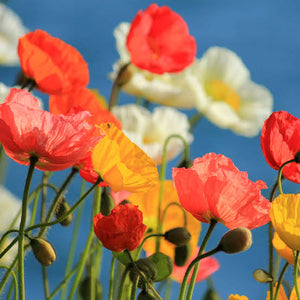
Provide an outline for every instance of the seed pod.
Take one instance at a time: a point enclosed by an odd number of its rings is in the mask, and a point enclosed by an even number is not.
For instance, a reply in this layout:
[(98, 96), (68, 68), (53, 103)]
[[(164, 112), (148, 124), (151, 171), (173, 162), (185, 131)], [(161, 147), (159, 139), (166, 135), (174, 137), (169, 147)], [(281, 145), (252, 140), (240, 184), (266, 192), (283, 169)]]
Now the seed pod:
[(190, 241), (191, 237), (191, 235), (188, 230), (184, 227), (176, 227), (178, 228), (174, 228), (166, 232), (164, 236), (166, 240), (176, 245), (177, 246), (181, 246), (185, 245)]
[(45, 240), (41, 238), (33, 238), (30, 240), (30, 244), (33, 251), (34, 255), (36, 258), (42, 265), (47, 266), (51, 265), (56, 259), (56, 254), (54, 249), (50, 243)]

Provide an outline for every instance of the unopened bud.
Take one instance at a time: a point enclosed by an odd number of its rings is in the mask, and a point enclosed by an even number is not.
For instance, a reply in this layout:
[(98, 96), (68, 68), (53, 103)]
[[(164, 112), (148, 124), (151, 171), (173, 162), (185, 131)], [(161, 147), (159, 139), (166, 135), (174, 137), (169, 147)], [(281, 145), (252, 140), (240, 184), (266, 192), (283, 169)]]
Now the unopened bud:
[(138, 300), (154, 300), (157, 298), (153, 296), (154, 295), (149, 294), (149, 292), (145, 290), (143, 290), (138, 294), (137, 299)]
[(178, 228), (174, 228), (166, 232), (165, 232), (164, 236), (166, 240), (176, 245), (177, 246), (181, 246), (185, 245), (190, 241), (191, 237), (191, 235), (188, 230), (184, 227), (176, 227)]
[[(62, 196), (57, 204), (55, 211), (55, 215), (57, 219), (59, 219), (65, 215), (70, 209), (70, 207), (67, 201), (66, 202), (66, 198)], [(71, 213), (63, 220), (59, 223), (63, 226), (67, 226), (70, 225), (73, 219), (73, 217), (72, 213)]]
[(180, 267), (184, 266), (187, 262), (190, 255), (190, 248), (189, 244), (181, 246), (176, 246), (175, 248), (175, 252), (174, 261), (175, 265)]
[(300, 151), (298, 151), (295, 156), (295, 161), (296, 163), (300, 163)]
[(186, 168), (189, 168), (193, 165), (191, 161), (189, 160), (183, 159), (182, 162), (181, 160), (177, 166), (177, 168), (184, 168), (182, 167)]
[(219, 242), (218, 248), (222, 251), (226, 253), (231, 254), (237, 253), (248, 250), (252, 244), (252, 234), (250, 230), (244, 227), (238, 227), (225, 233), (221, 239), (220, 244)]
[(121, 205), (130, 204), (131, 202), (129, 200), (125, 199), (123, 200), (118, 204)]
[(131, 80), (132, 76), (133, 76), (133, 72), (131, 63), (129, 63), (121, 67), (119, 71), (116, 80), (115, 78), (115, 83), (120, 87), (124, 85)]
[(50, 243), (45, 240), (41, 238), (33, 238), (30, 240), (30, 244), (33, 251), (34, 255), (36, 258), (42, 265), (47, 266), (51, 265), (56, 259), (56, 254), (54, 249)]
[[(85, 300), (90, 300), (91, 298), (91, 290), (92, 280), (90, 276), (88, 276), (82, 280), (79, 286), (79, 293), (82, 299)], [(93, 278), (94, 282), (93, 288), (94, 286), (94, 291), (95, 299), (102, 299), (102, 287), (99, 281), (95, 278)]]
[(268, 283), (273, 281), (273, 277), (269, 273), (262, 269), (258, 269), (253, 272), (253, 275), (256, 281), (263, 283)]
[(203, 300), (219, 300), (221, 299), (218, 294), (215, 290), (210, 288), (205, 294)]
[(115, 207), (114, 202), (111, 196), (106, 188), (103, 188), (103, 190), (101, 194), (101, 201), (100, 212), (105, 216), (109, 216), (111, 212), (111, 210)]

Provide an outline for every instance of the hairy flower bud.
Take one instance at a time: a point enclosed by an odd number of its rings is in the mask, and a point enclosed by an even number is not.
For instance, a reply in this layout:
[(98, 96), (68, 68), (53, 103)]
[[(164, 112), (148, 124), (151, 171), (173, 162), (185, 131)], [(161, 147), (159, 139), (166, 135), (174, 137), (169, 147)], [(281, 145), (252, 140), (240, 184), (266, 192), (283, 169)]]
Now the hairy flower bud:
[(188, 259), (190, 255), (190, 245), (188, 244), (181, 246), (176, 246), (175, 249), (174, 261), (175, 265), (180, 267), (184, 266), (187, 262)]
[(273, 277), (269, 273), (262, 269), (258, 269), (253, 272), (253, 277), (254, 277), (256, 281), (263, 283), (268, 283), (273, 281)]
[(114, 202), (108, 190), (104, 187), (101, 194), (101, 201), (100, 212), (105, 216), (109, 216), (111, 211), (114, 207)]
[(131, 79), (133, 75), (132, 65), (129, 63), (121, 67), (117, 75), (117, 78), (115, 79), (115, 83), (119, 86), (121, 87), (122, 86), (131, 80)]
[(41, 238), (33, 238), (30, 240), (30, 244), (33, 251), (34, 255), (36, 258), (42, 265), (47, 266), (51, 265), (56, 259), (56, 254), (54, 249), (50, 243), (45, 240)]
[(176, 245), (177, 246), (181, 246), (185, 245), (190, 241), (191, 237), (191, 235), (188, 230), (184, 227), (176, 227), (178, 228), (174, 228), (166, 232), (164, 236), (166, 240)]
[[(55, 209), (55, 215), (57, 219), (59, 219), (67, 213), (70, 209), (70, 207), (64, 196), (62, 196), (57, 204), (56, 208)], [(71, 212), (64, 220), (63, 220), (59, 223), (63, 226), (67, 226), (70, 225), (73, 219), (73, 216)]]
[[(85, 300), (90, 300), (91, 298), (91, 291), (92, 279), (90, 276), (86, 276), (81, 282), (79, 286), (79, 293), (82, 299)], [(95, 278), (93, 278), (94, 282), (94, 289), (95, 299), (102, 299), (102, 286), (99, 281)]]
[(244, 227), (238, 227), (225, 233), (221, 239), (220, 244), (219, 242), (218, 248), (222, 251), (226, 253), (231, 254), (242, 252), (248, 250), (252, 244), (252, 234), (250, 230)]
[(138, 300), (154, 300), (157, 298), (155, 297), (150, 294), (149, 293), (148, 291), (144, 290), (143, 290), (138, 294), (137, 299)]

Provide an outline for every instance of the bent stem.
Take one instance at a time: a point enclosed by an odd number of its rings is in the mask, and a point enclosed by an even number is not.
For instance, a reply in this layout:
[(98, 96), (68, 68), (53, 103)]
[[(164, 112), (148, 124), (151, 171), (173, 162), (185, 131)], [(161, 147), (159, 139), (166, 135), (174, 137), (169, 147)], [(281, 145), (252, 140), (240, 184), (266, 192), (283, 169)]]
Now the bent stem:
[(189, 276), (190, 273), (194, 266), (195, 266), (190, 283), (189, 289), (188, 292), (186, 300), (187, 299), (191, 299), (199, 267), (199, 261), (204, 257), (209, 256), (206, 254), (212, 255), (211, 252), (217, 250), (215, 249), (210, 252), (208, 252), (203, 255), (202, 254), (213, 231), (217, 223), (217, 221), (213, 219), (212, 219), (210, 223), (209, 227), (203, 240), (199, 250), (198, 255), (191, 263), (188, 267), (185, 274), (184, 278), (182, 282), (180, 291), (179, 300), (183, 300), (186, 292), (187, 283)]
[(286, 262), (281, 272), (278, 280), (276, 289), (275, 291), (274, 300), (277, 300), (278, 295), (281, 283), (283, 279), (285, 271), (286, 271), (289, 265), (289, 264), (290, 263)]
[(278, 172), (278, 175), (277, 179), (279, 192), (281, 194), (283, 194), (281, 181), (283, 168), (287, 165), (287, 164), (292, 163), (297, 161), (295, 159), (291, 159), (293, 160), (290, 160), (284, 163), (280, 168)]
[(30, 160), (30, 164), (27, 176), (23, 194), (22, 207), (21, 221), (20, 222), (18, 240), (18, 267), (19, 295), (19, 299), (21, 300), (25, 299), (25, 294), (24, 271), (24, 238), (25, 228), (27, 213), (27, 209), (29, 192), (35, 165), (38, 160), (36, 157), (31, 157)]
[(297, 277), (298, 279), (298, 271), (297, 273), (298, 269), (298, 265), (299, 255), (299, 250), (297, 250), (296, 253), (294, 263), (294, 284), (297, 297), (298, 300), (300, 300), (300, 294), (298, 284)]

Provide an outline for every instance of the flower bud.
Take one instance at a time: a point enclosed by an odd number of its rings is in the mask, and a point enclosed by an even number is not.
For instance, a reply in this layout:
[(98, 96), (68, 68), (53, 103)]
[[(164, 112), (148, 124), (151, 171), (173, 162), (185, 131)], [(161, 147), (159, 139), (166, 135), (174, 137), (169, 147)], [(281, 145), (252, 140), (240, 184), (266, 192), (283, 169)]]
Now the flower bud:
[(132, 67), (131, 63), (128, 63), (120, 68), (116, 80), (115, 78), (115, 83), (120, 87), (124, 85), (131, 80), (131, 79), (133, 75)]
[(106, 188), (103, 188), (101, 195), (101, 201), (100, 212), (105, 216), (109, 216), (111, 212), (111, 210), (115, 207), (114, 202), (111, 196)]
[(190, 248), (189, 244), (185, 244), (187, 245), (180, 246), (176, 246), (175, 249), (174, 261), (175, 265), (180, 267), (184, 266), (187, 262), (190, 255)]
[(191, 161), (189, 160), (184, 159), (182, 160), (181, 160), (177, 166), (177, 168), (184, 168), (182, 167), (186, 168), (189, 168), (193, 165)]
[(273, 281), (273, 277), (269, 273), (262, 269), (258, 269), (253, 272), (253, 275), (256, 281), (263, 283), (268, 283)]
[(185, 245), (190, 241), (191, 237), (191, 235), (188, 230), (184, 227), (176, 227), (178, 228), (174, 228), (166, 232), (165, 232), (164, 236), (166, 240), (176, 245), (177, 246), (181, 246)]
[(217, 292), (213, 289), (209, 288), (205, 294), (203, 300), (220, 300), (220, 298)]
[[(91, 298), (91, 287), (92, 281), (90, 276), (86, 276), (81, 282), (79, 286), (79, 293), (82, 299), (85, 300), (90, 300)], [(95, 299), (102, 299), (102, 286), (99, 281), (95, 278), (93, 278), (94, 282), (94, 289)]]
[(36, 258), (42, 265), (47, 266), (51, 265), (56, 259), (56, 254), (54, 249), (50, 243), (45, 240), (41, 238), (33, 238), (30, 240), (30, 244), (33, 251), (34, 255)]
[(295, 156), (295, 161), (296, 163), (300, 163), (300, 151), (298, 151)]
[[(70, 209), (70, 207), (64, 196), (62, 196), (57, 204), (56, 208), (55, 209), (55, 215), (57, 219), (59, 219), (67, 213)], [(59, 223), (63, 226), (67, 226), (71, 224), (73, 217), (72, 213), (71, 215), (70, 213), (64, 220)]]
[(225, 233), (221, 239), (220, 244), (219, 242), (218, 248), (222, 251), (226, 253), (231, 254), (237, 253), (248, 250), (252, 244), (252, 234), (250, 230), (244, 227), (238, 227)]
[(149, 291), (143, 290), (138, 294), (137, 299), (138, 300), (154, 300), (157, 298), (152, 295), (147, 292)]

